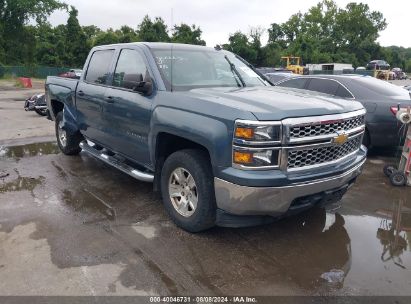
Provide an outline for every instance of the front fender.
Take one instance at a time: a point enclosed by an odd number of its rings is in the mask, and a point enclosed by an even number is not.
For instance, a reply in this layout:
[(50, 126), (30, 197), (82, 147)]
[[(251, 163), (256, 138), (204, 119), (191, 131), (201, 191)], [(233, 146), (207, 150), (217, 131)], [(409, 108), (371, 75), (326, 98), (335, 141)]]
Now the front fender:
[(220, 120), (200, 113), (191, 112), (179, 109), (168, 107), (157, 107), (153, 112), (151, 123), (151, 131), (149, 137), (150, 155), (152, 163), (155, 164), (155, 148), (157, 145), (157, 135), (162, 132), (168, 133), (191, 141), (203, 146), (208, 150), (211, 160), (212, 166), (231, 166), (231, 151), (233, 128), (233, 122)]

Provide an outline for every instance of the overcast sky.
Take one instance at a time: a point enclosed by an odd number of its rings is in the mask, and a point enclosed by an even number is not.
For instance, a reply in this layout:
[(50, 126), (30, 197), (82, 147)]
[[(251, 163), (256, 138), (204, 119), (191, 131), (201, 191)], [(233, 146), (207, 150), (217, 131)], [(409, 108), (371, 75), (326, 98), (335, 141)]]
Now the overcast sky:
[[(96, 25), (103, 29), (112, 28), (117, 29), (124, 25), (136, 28), (146, 14), (153, 18), (158, 15), (164, 19), (169, 28), (174, 24), (186, 23), (199, 25), (203, 32), (203, 38), (209, 47), (227, 42), (229, 34), (239, 30), (243, 32), (248, 32), (250, 28), (258, 26), (267, 29), (271, 23), (283, 23), (294, 13), (300, 11), (304, 13), (312, 6), (319, 2), (319, 0), (206, 0), (84, 0), (64, 0), (67, 4), (75, 6), (79, 11), (79, 20), (81, 25)], [(365, 0), (359, 1), (351, 0), (335, 0), (341, 8), (350, 2), (360, 2), (367, 3), (372, 10), (377, 10), (383, 13), (388, 23), (387, 29), (382, 32), (378, 41), (384, 46), (395, 45), (411, 47), (411, 36), (409, 32), (410, 26), (408, 16), (411, 11), (411, 0), (394, 0), (390, 1), (380, 0)], [(54, 25), (65, 23), (68, 17), (66, 12), (56, 12), (50, 18), (50, 22)], [(173, 10), (173, 23), (170, 17)], [(266, 34), (262, 39), (268, 39)]]

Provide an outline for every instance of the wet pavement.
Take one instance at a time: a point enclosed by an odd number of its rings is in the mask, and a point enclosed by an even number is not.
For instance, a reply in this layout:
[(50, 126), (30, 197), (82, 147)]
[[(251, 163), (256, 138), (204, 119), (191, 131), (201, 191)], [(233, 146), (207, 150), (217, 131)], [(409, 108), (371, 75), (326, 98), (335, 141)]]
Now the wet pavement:
[(318, 209), (268, 225), (241, 229), (215, 228), (203, 233), (191, 234), (179, 229), (169, 220), (158, 196), (152, 192), (152, 185), (140, 182), (82, 153), (78, 156), (70, 157), (61, 154), (54, 143), (47, 143), (0, 149), (0, 186), (0, 279), (0, 295), (251, 295), (411, 295), (411, 188), (393, 188), (382, 172), (383, 164), (395, 160), (391, 157), (371, 156), (362, 175), (355, 186), (344, 197), (342, 207), (334, 206), (328, 210)]

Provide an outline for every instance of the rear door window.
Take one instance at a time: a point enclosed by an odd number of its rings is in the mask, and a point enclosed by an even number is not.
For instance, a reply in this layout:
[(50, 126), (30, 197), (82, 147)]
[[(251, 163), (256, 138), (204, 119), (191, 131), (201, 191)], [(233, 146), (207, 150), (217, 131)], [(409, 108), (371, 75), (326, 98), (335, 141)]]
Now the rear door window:
[(342, 86), (340, 84), (335, 95), (339, 97), (346, 98), (354, 98), (350, 92), (345, 88)]
[(99, 51), (95, 51), (91, 57), (86, 76), (85, 80), (90, 83), (101, 84), (105, 84), (109, 75), (111, 62), (114, 54), (114, 50), (103, 50)]
[(285, 87), (301, 89), (304, 89), (306, 84), (307, 80), (306, 78), (295, 78), (297, 79), (293, 79), (282, 82), (278, 84), (278, 86)]
[(339, 86), (339, 84), (335, 81), (330, 80), (326, 79), (318, 79), (314, 78), (312, 79), (311, 79), (308, 85), (307, 90), (319, 92), (332, 95), (335, 95)]

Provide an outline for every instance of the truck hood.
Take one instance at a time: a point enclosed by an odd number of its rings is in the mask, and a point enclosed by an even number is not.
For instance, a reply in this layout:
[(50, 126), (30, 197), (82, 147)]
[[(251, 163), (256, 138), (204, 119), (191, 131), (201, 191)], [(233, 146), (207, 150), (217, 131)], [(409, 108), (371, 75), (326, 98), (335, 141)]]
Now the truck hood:
[(363, 107), (360, 103), (352, 100), (337, 98), (324, 94), (303, 90), (274, 87), (268, 87), (228, 88), (207, 88), (195, 89), (182, 93), (193, 98), (223, 105), (223, 106), (251, 112), (258, 120), (279, 120), (287, 118), (345, 113), (362, 109)]

